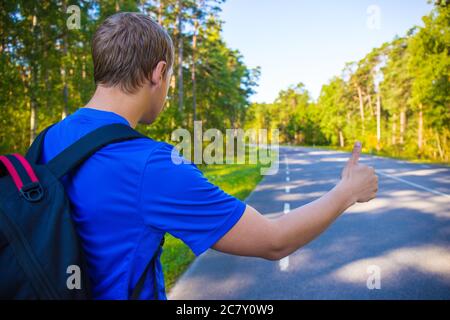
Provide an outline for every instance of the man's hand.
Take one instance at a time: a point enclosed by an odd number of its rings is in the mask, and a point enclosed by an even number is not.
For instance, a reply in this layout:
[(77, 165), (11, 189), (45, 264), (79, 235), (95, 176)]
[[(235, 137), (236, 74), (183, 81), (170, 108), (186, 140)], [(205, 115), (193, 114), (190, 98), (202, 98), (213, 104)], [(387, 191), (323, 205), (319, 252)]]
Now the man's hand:
[(361, 142), (356, 142), (354, 146), (352, 154), (345, 167), (342, 172), (342, 178), (340, 182), (342, 188), (348, 192), (352, 197), (352, 203), (359, 202), (366, 202), (374, 198), (378, 189), (378, 178), (375, 174), (375, 168), (364, 165), (358, 163), (361, 151)]
[(377, 190), (377, 179), (373, 168), (357, 163), (361, 152), (361, 144), (357, 142), (350, 158), (342, 173), (342, 179), (334, 188), (320, 198), (275, 219), (269, 219), (250, 206), (247, 207), (243, 215), (233, 228), (216, 243), (213, 248), (220, 251), (236, 255), (255, 256), (273, 260), (278, 260), (290, 254), (311, 241), (325, 230), (339, 215), (356, 202), (365, 202), (375, 197)]

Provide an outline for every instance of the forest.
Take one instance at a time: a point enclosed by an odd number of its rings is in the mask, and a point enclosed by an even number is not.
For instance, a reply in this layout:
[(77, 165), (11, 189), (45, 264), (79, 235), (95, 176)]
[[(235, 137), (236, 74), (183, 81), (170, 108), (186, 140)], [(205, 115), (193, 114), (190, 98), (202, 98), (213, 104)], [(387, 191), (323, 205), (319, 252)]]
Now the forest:
[(204, 128), (215, 128), (222, 130), (229, 128), (279, 129), (281, 143), (325, 146), (345, 148), (358, 139), (363, 143), (365, 150), (391, 156), (445, 162), (450, 162), (450, 11), (447, 1), (437, 3), (429, 14), (423, 17), (423, 26), (412, 26), (406, 33), (372, 50), (362, 60), (347, 63), (341, 73), (324, 85), (316, 102), (301, 82), (280, 92), (277, 99), (271, 103), (251, 103), (251, 97), (257, 88), (260, 69), (247, 67), (239, 51), (228, 47), (222, 36), (221, 6), (225, 0), (155, 0), (151, 1), (123, 0), (77, 1), (76, 6), (67, 0), (20, 1), (2, 1), (0, 5), (1, 62), (0, 113), (0, 153), (23, 152), (38, 133), (48, 125), (62, 119), (86, 103), (94, 91), (90, 39), (98, 24), (106, 17), (118, 11), (137, 11), (149, 14), (168, 30), (174, 42), (176, 54), (174, 69), (165, 110), (155, 123), (149, 126), (140, 125), (139, 130), (157, 139), (170, 141), (171, 132), (177, 128), (193, 129), (194, 120), (202, 120)]
[(361, 60), (347, 63), (341, 73), (322, 86), (319, 98), (314, 102), (302, 82), (280, 92), (277, 99), (272, 103), (251, 105), (247, 112), (247, 127), (279, 128), (280, 140), (285, 143), (328, 146), (344, 148), (352, 145), (355, 140), (361, 140), (366, 151), (396, 157), (426, 160), (449, 163), (450, 153), (450, 12), (448, 3), (438, 2), (428, 15), (423, 17), (423, 27), (414, 26), (404, 34), (372, 50)]
[(155, 123), (150, 126), (140, 126), (139, 130), (155, 138), (169, 141), (171, 132), (180, 127), (191, 129), (195, 120), (202, 120), (205, 127), (222, 129), (242, 126), (249, 99), (258, 78), (259, 70), (247, 68), (239, 51), (228, 48), (221, 35), (222, 22), (218, 17), (223, 0), (178, 0), (138, 1), (126, 0), (78, 1), (75, 9), (68, 0), (46, 0), (42, 1), (2, 1), (0, 5), (1, 62), (0, 113), (0, 153), (24, 151), (37, 134), (49, 124), (59, 121), (86, 103), (95, 90), (90, 42), (97, 25), (106, 17), (118, 11), (135, 11), (147, 13), (167, 29), (173, 40), (176, 53), (174, 69), (165, 110)]

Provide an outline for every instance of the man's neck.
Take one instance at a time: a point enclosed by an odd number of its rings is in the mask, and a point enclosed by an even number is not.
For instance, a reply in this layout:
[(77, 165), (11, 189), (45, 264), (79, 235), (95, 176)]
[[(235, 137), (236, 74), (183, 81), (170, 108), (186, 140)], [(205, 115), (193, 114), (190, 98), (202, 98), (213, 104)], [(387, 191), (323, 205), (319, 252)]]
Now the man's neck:
[(138, 95), (127, 95), (117, 88), (109, 88), (98, 86), (93, 96), (84, 107), (113, 112), (125, 118), (133, 128), (135, 128), (142, 116), (141, 107), (141, 103)]

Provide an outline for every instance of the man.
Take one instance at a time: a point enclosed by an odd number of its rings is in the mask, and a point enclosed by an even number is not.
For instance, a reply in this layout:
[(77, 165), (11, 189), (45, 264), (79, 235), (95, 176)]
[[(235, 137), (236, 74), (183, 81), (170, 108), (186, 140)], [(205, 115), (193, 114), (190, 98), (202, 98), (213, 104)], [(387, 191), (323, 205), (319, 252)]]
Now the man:
[[(187, 163), (175, 164), (172, 160), (172, 145), (143, 138), (108, 145), (93, 155), (73, 174), (66, 177), (64, 183), (75, 212), (73, 218), (87, 258), (89, 275), (92, 283), (93, 297), (97, 299), (128, 299), (164, 234), (168, 233), (183, 240), (198, 256), (209, 248), (236, 255), (253, 256), (273, 260), (277, 260), (290, 254), (313, 239), (345, 210), (356, 202), (364, 202), (374, 198), (377, 190), (377, 178), (372, 168), (358, 164), (360, 146), (356, 145), (352, 156), (343, 172), (341, 181), (323, 197), (276, 219), (268, 219), (251, 207), (229, 195), (207, 181), (195, 165)], [(45, 138), (42, 162), (47, 162), (69, 145), (96, 128), (113, 123), (123, 123), (134, 128), (139, 122), (149, 124), (153, 122), (162, 110), (166, 98), (174, 60), (173, 45), (166, 31), (146, 15), (135, 13), (118, 13), (105, 20), (93, 36), (92, 49), (96, 90), (88, 104), (51, 128)], [(156, 267), (149, 270), (141, 297), (145, 299), (166, 299), (161, 265), (159, 261), (159, 253)], [(152, 289), (156, 280), (157, 292), (155, 297)]]

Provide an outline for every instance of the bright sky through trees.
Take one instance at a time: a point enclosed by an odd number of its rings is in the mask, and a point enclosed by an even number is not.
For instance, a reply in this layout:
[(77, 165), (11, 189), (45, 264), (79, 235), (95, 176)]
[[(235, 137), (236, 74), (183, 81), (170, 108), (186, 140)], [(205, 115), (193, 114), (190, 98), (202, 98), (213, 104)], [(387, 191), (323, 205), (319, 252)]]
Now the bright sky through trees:
[[(261, 66), (261, 74), (257, 93), (250, 98), (254, 102), (272, 102), (281, 90), (299, 82), (303, 82), (314, 98), (318, 97), (322, 85), (328, 82), (332, 77), (340, 74), (346, 62), (360, 60), (373, 48), (393, 39), (395, 35), (404, 36), (408, 29), (415, 25), (423, 25), (421, 17), (429, 12), (432, 7), (426, 0), (323, 0), (319, 1), (309, 0), (227, 0), (223, 6), (221, 17), (225, 22), (223, 29), (224, 39), (231, 48), (237, 48), (243, 54), (245, 63), (251, 67)], [(377, 7), (380, 13), (379, 28), (375, 20)]]

